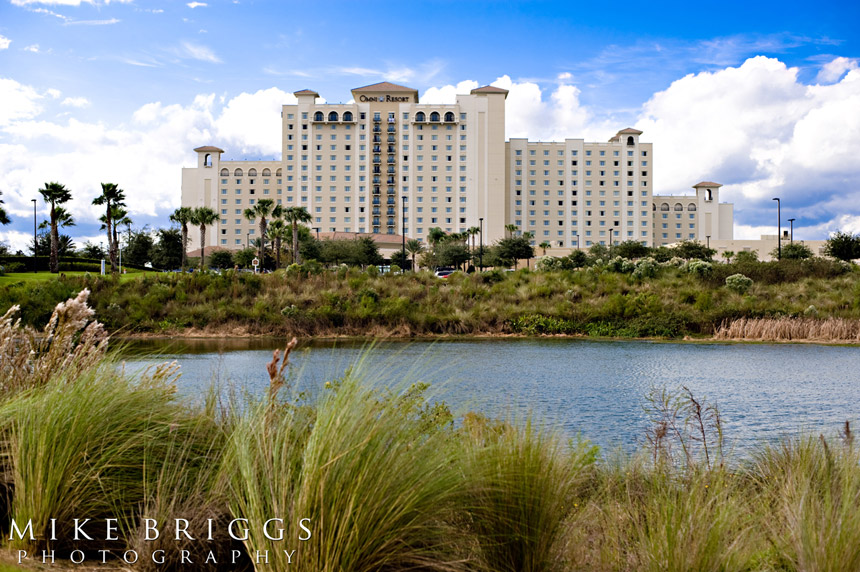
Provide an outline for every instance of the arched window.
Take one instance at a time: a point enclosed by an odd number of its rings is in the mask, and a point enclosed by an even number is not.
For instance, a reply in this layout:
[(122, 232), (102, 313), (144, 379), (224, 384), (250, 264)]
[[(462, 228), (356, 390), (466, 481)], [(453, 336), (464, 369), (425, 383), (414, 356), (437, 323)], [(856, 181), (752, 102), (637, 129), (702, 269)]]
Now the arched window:
[(434, 111), (430, 115), (430, 121), (433, 122), (438, 122), (440, 121), (440, 117), (439, 113)]
[(250, 177), (254, 177), (257, 176), (257, 172), (255, 168), (251, 168), (248, 173), (249, 178)]
[(321, 111), (317, 111), (314, 115), (314, 121), (323, 121), (324, 119), (324, 115)]
[(347, 111), (343, 113), (343, 121), (348, 122), (354, 121), (353, 120), (353, 115), (351, 112)]
[(657, 209), (657, 207), (655, 203), (652, 203), (652, 211), (656, 211)]
[(237, 167), (234, 171), (234, 176), (239, 177), (240, 177), (244, 174), (243, 173), (242, 169), (238, 168)]
[(422, 122), (426, 121), (424, 112), (417, 112), (415, 116), (415, 121), (418, 122)]
[(333, 122), (337, 122), (339, 117), (337, 112), (333, 111), (331, 111), (328, 116), (328, 121)]
[(444, 117), (444, 121), (447, 122), (454, 122), (454, 114), (451, 112), (446, 112)]
[(687, 210), (690, 211), (696, 211), (697, 209), (696, 205), (691, 203), (687, 206)]
[(220, 172), (221, 176), (224, 177), (229, 176), (229, 170), (225, 168), (222, 168)]
[(212, 163), (211, 154), (207, 153), (204, 157), (204, 167), (212, 167)]
[(635, 144), (633, 136), (628, 136), (627, 140), (627, 144), (628, 146), (632, 146)]
[(669, 211), (670, 209), (668, 203), (663, 203), (662, 205), (661, 203), (660, 210), (663, 211)]
[(266, 177), (271, 176), (271, 172), (270, 169), (266, 168), (262, 170), (262, 176)]
[(674, 211), (683, 211), (683, 205), (679, 203), (676, 203), (674, 206)]
[(282, 175), (282, 170), (280, 167), (278, 170), (277, 168), (276, 175), (277, 177), (281, 177)]

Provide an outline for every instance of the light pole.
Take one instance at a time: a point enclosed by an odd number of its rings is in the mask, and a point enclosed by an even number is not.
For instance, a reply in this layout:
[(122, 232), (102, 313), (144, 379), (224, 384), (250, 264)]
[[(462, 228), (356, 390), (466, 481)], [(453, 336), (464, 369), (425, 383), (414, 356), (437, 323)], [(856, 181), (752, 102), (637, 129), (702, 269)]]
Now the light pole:
[(578, 234), (576, 236), (576, 247), (578, 251), (580, 248), (580, 238)]
[(316, 240), (319, 241), (319, 236), (320, 228), (318, 227), (313, 227), (313, 231), (314, 229), (316, 233)]
[(793, 243), (793, 222), (797, 219), (793, 218), (788, 219), (788, 220), (790, 223), (790, 243)]
[(710, 239), (710, 235), (706, 235), (706, 246), (709, 250), (710, 247), (709, 244)]
[(480, 272), (483, 272), (483, 263), (482, 265), (483, 255), (483, 216), (479, 220), (479, 233), (480, 237), (479, 250), (479, 266)]
[(404, 264), (404, 269), (406, 264), (405, 245), (405, 224), (406, 208), (407, 198), (404, 194), (402, 197), (403, 206), (402, 209), (402, 233), (402, 256), (401, 260)]
[(778, 248), (778, 260), (781, 260), (781, 205), (779, 197), (771, 199), (777, 201), (778, 207), (778, 230), (777, 234)]
[(30, 199), (33, 203), (34, 207), (34, 244), (33, 248), (34, 256), (33, 254), (34, 262), (34, 273), (38, 271), (37, 260), (37, 216), (36, 212), (37, 204), (37, 199)]

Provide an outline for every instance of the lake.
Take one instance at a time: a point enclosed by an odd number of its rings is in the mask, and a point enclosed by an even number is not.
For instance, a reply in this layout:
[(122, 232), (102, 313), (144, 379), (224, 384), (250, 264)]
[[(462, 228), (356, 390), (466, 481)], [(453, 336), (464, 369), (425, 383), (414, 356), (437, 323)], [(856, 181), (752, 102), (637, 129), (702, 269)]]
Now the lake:
[[(503, 338), (378, 343), (368, 350), (368, 344), (342, 341), (304, 344), (291, 356), (291, 374), (295, 387), (314, 395), (325, 382), (342, 376), (347, 367), (357, 366), (372, 382), (397, 385), (421, 380), (431, 383), (434, 398), (446, 401), (455, 413), (477, 411), (487, 415), (521, 419), (530, 414), (545, 423), (557, 425), (570, 435), (579, 433), (603, 447), (633, 448), (644, 443), (647, 421), (645, 397), (651, 388), (686, 386), (699, 398), (718, 405), (724, 418), (726, 438), (738, 452), (746, 450), (756, 443), (806, 431), (834, 435), (846, 420), (856, 423), (860, 401), (860, 347), (787, 344), (674, 343), (642, 341), (605, 341), (541, 338), (537, 339)], [(124, 355), (129, 372), (153, 363), (176, 360), (181, 366), (180, 393), (199, 396), (215, 380), (261, 396), (269, 383), (264, 364), (271, 360), (272, 350), (285, 345), (285, 340), (265, 339), (215, 340), (137, 341), (130, 343)]]

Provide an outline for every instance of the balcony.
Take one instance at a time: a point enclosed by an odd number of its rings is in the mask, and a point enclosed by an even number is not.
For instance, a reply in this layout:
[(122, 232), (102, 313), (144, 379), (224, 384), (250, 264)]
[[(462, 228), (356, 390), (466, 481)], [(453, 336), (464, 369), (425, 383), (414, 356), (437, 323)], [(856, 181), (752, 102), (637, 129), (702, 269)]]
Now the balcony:
[(389, 124), (394, 124), (396, 120), (395, 119), (394, 117), (388, 117), (388, 120), (387, 120)]
[(387, 142), (391, 143), (395, 143), (396, 141), (396, 137), (393, 135), (389, 135), (387, 139)]
[(387, 130), (388, 133), (395, 133), (396, 129), (395, 126), (391, 125), (393, 126), (389, 126)]
[(388, 165), (389, 164), (391, 164), (395, 163), (396, 160), (394, 156), (389, 156), (387, 160)]
[(395, 210), (393, 207), (389, 207), (387, 210), (387, 215), (392, 216), (396, 214)]
[(381, 173), (381, 167), (377, 166), (374, 166), (373, 169), (372, 173), (376, 175), (382, 174)]
[(396, 184), (395, 177), (388, 176), (387, 179), (386, 183), (389, 185), (393, 185)]
[(372, 201), (372, 205), (376, 206), (381, 205), (381, 201), (379, 197), (374, 197)]
[(381, 131), (381, 129), (379, 125), (375, 125), (373, 128), (373, 132), (376, 133), (380, 133)]
[(372, 214), (376, 216), (379, 216), (381, 213), (381, 208), (377, 207), (374, 207), (372, 210)]

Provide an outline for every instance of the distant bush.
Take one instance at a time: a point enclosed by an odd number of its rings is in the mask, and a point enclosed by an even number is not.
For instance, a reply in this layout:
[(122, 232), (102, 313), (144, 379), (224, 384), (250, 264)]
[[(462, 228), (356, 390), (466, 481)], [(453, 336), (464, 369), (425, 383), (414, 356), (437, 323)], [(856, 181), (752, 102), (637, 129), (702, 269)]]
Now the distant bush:
[(753, 280), (739, 273), (727, 277), (725, 281), (726, 287), (735, 292), (742, 295), (746, 293), (753, 284)]
[(711, 263), (696, 259), (689, 262), (686, 267), (687, 272), (701, 278), (704, 278), (710, 275), (713, 271), (713, 266)]

